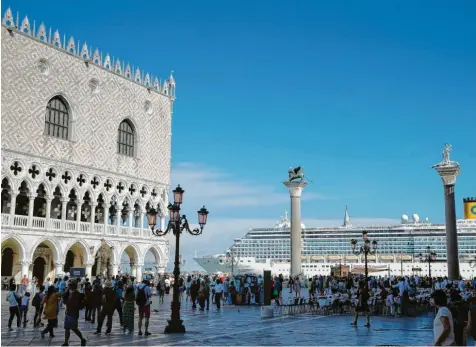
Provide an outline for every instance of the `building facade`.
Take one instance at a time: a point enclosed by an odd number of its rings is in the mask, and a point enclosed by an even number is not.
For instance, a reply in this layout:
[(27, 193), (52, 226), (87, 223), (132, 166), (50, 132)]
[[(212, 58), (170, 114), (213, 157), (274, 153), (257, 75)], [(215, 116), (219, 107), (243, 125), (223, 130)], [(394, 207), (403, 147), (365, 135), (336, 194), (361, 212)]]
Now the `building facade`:
[(1, 248), (2, 252), (2, 278), (13, 276), (18, 281), (26, 274), (30, 279), (35, 275), (41, 283), (45, 278), (68, 273), (70, 268), (85, 268), (88, 276), (118, 274), (123, 253), (129, 256), (132, 274), (140, 278), (146, 254), (152, 251), (157, 272), (163, 272), (169, 259), (169, 246), (166, 240), (153, 235), (145, 220), (147, 208), (153, 207), (161, 211), (161, 224), (164, 225), (170, 179), (171, 139), (171, 121), (175, 92), (175, 83), (172, 75), (163, 83), (140, 70), (111, 57), (78, 42), (72, 37), (68, 41), (57, 32), (47, 31), (43, 24), (36, 28), (26, 17), (21, 20), (8, 9), (2, 18), (2, 94), (1, 98), (2, 152)]

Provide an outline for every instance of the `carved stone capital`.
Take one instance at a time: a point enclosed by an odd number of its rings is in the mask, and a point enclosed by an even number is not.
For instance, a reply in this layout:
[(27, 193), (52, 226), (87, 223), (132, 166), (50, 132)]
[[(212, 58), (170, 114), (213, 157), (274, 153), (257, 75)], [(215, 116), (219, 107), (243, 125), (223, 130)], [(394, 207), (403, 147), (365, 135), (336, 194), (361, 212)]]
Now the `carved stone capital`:
[(460, 167), (458, 166), (439, 166), (435, 167), (436, 170), (440, 176), (444, 185), (446, 186), (449, 185), (454, 185), (456, 182), (456, 178), (457, 176), (460, 172)]
[(23, 266), (29, 266), (33, 263), (32, 262), (27, 260), (22, 260), (24, 261), (20, 261), (20, 264)]
[(61, 200), (62, 204), (67, 204), (70, 200), (70, 199), (66, 197), (62, 197)]
[(30, 200), (34, 200), (37, 196), (37, 193), (28, 193), (28, 197)]
[(64, 267), (64, 263), (60, 262), (54, 262), (55, 267)]
[(308, 182), (303, 181), (293, 182), (289, 182), (287, 181), (282, 183), (289, 189), (291, 199), (292, 198), (301, 198), (302, 192), (304, 188), (308, 185)]

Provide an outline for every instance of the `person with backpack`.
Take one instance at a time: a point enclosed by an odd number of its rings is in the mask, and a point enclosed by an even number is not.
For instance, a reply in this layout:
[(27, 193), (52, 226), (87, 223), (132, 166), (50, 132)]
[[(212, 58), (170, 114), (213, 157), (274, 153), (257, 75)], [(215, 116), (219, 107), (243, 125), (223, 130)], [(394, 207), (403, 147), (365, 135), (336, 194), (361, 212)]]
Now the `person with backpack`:
[(16, 315), (17, 319), (17, 327), (20, 328), (21, 324), (21, 320), (19, 307), (20, 297), (17, 296), (15, 292), (16, 290), (16, 286), (11, 284), (9, 293), (7, 295), (6, 301), (10, 302), (9, 303), (10, 319), (9, 317), (8, 325), (9, 331), (13, 330), (11, 327), (13, 319)]
[(65, 331), (65, 341), (62, 346), (69, 346), (70, 332), (71, 330), (80, 338), (81, 342), (81, 346), (86, 346), (86, 339), (82, 335), (78, 328), (79, 312), (83, 307), (83, 299), (82, 294), (78, 292), (77, 287), (77, 282), (74, 280), (70, 280), (68, 287), (68, 291), (66, 291), (63, 297), (63, 301), (66, 306), (64, 327)]
[(32, 300), (32, 305), (35, 309), (34, 322), (33, 320), (34, 327), (36, 327), (40, 326), (41, 322), (41, 313), (43, 308), (42, 305), (43, 300), (45, 293), (44, 295), (45, 288), (42, 284), (39, 289), (39, 292), (36, 293)]
[(148, 336), (152, 334), (148, 330), (149, 326), (150, 312), (150, 306), (151, 302), (150, 299), (151, 295), (151, 291), (148, 285), (150, 281), (143, 280), (141, 284), (137, 287), (136, 292), (136, 303), (139, 309), (139, 314), (138, 327), (139, 331), (138, 334), (139, 336), (143, 335), (142, 330), (142, 322), (145, 317), (145, 336)]
[(85, 316), (85, 321), (91, 321), (92, 304), (91, 303), (91, 294), (92, 290), (91, 285), (87, 280), (86, 283), (84, 285), (84, 296)]
[(93, 333), (96, 335), (100, 335), (101, 333), (102, 326), (107, 315), (107, 324), (106, 335), (110, 335), (112, 328), (112, 320), (116, 302), (116, 295), (111, 281), (107, 280), (105, 283), (105, 287), (103, 291), (102, 302), (102, 309), (98, 320), (97, 331)]

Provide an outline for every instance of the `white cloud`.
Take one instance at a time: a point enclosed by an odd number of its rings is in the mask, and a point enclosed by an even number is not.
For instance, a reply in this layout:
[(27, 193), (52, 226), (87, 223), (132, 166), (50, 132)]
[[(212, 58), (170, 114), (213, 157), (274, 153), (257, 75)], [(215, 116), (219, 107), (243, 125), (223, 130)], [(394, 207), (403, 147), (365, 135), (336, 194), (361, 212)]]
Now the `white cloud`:
[[(190, 213), (189, 218), (192, 227), (196, 227), (196, 210), (204, 204), (212, 212), (201, 236), (193, 236), (186, 233), (182, 234), (180, 241), (180, 252), (186, 260), (185, 269), (201, 269), (193, 260), (195, 252), (199, 256), (222, 253), (233, 244), (234, 239), (243, 237), (250, 228), (272, 227), (278, 219), (260, 218), (240, 218), (230, 217), (230, 215), (236, 216), (240, 211), (243, 216), (253, 207), (266, 205), (270, 206), (275, 205), (287, 206), (289, 202), (289, 194), (284, 190), (278, 192), (272, 185), (265, 185), (255, 182), (237, 179), (231, 175), (223, 171), (190, 163), (182, 163), (173, 167), (172, 174), (173, 188), (178, 183), (185, 189), (184, 200), (184, 213)], [(361, 226), (398, 224), (399, 220), (380, 218), (352, 218), (352, 224)], [(330, 220), (308, 219), (304, 218), (303, 222), (308, 227), (325, 227), (338, 226), (342, 225), (342, 220)], [(329, 199), (319, 194), (307, 193), (302, 198), (307, 200), (324, 199)], [(169, 235), (172, 253), (169, 268), (173, 268), (173, 252), (175, 248), (175, 239), (174, 235)], [(262, 199), (263, 195), (267, 199)]]
[[(172, 170), (172, 189), (179, 183), (186, 191), (184, 198), (188, 206), (195, 206), (199, 207), (204, 204), (211, 210), (215, 211), (233, 208), (241, 208), (269, 205), (289, 204), (289, 195), (284, 189), (277, 192), (273, 186), (254, 181), (248, 181), (237, 178), (221, 170), (212, 168), (205, 167), (190, 163), (181, 163), (174, 166)], [(314, 193), (307, 193), (303, 196), (303, 200), (329, 199), (323, 195)]]

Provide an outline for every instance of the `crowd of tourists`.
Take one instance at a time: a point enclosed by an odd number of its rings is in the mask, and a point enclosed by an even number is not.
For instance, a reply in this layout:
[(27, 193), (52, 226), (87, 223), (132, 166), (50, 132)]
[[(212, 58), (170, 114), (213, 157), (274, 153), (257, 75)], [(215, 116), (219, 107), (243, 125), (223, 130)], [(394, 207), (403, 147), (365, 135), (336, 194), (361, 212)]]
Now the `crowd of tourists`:
[[(362, 276), (349, 275), (345, 277), (317, 276), (307, 279), (294, 278), (286, 279), (282, 275), (271, 278), (269, 294), (275, 305), (303, 304), (319, 306), (335, 314), (350, 313), (355, 316), (351, 324), (356, 327), (360, 313), (366, 318), (365, 326), (370, 327), (370, 315), (415, 316), (422, 312), (435, 311), (434, 329), (435, 345), (465, 345), (466, 337), (471, 336), (476, 340), (476, 278), (470, 281), (452, 281), (445, 278), (432, 278), (415, 276), (397, 277), (390, 276), (380, 277), (372, 276), (367, 279)], [(151, 298), (157, 294), (159, 303), (163, 303), (165, 295), (169, 294), (174, 282), (167, 276), (160, 276), (152, 280), (143, 279), (140, 283), (127, 275), (110, 279), (98, 277), (91, 282), (87, 278), (77, 279), (61, 278), (51, 282), (49, 278), (40, 286), (29, 284), (27, 277), (23, 278), (19, 287), (12, 281), (3, 280), (3, 288), (10, 288), (7, 297), (10, 307), (9, 330), (16, 316), (18, 327), (27, 325), (29, 305), (35, 310), (32, 326), (36, 328), (47, 326), (41, 332), (42, 339), (47, 333), (52, 338), (58, 323), (58, 312), (64, 306), (65, 347), (69, 344), (71, 330), (79, 337), (82, 345), (86, 345), (86, 340), (78, 329), (78, 320), (82, 318), (93, 324), (97, 324), (95, 334), (100, 335), (107, 317), (105, 335), (111, 334), (114, 314), (117, 310), (119, 323), (125, 333), (133, 334), (135, 310), (138, 307), (138, 335), (150, 336), (149, 325)], [(264, 302), (264, 281), (262, 276), (227, 276), (223, 274), (209, 275), (193, 275), (180, 277), (178, 282), (179, 298), (182, 303), (202, 311), (210, 309), (210, 301), (219, 311), (223, 305), (259, 304)]]
[[(152, 294), (150, 281), (145, 279), (138, 284), (133, 277), (128, 276), (105, 279), (99, 276), (91, 282), (86, 278), (69, 279), (67, 275), (61, 279), (55, 279), (52, 283), (48, 277), (41, 287), (29, 286), (24, 280), (18, 289), (14, 282), (9, 282), (9, 291), (6, 299), (9, 304), (10, 316), (8, 322), (8, 329), (12, 331), (12, 324), (15, 317), (18, 328), (27, 326), (29, 306), (35, 310), (32, 326), (36, 328), (45, 328), (40, 332), (43, 339), (47, 333), (51, 339), (55, 337), (54, 329), (58, 327), (58, 316), (61, 309), (65, 309), (64, 319), (65, 339), (63, 346), (68, 346), (71, 332), (75, 333), (81, 341), (81, 345), (85, 346), (87, 341), (78, 328), (78, 321), (82, 319), (93, 324), (97, 324), (94, 334), (101, 335), (103, 324), (107, 317), (105, 335), (111, 334), (114, 313), (117, 311), (120, 325), (125, 333), (133, 334), (134, 328), (134, 319), (136, 306), (138, 310), (138, 336), (149, 336), (149, 320), (151, 313), (150, 307)], [(29, 288), (35, 288), (35, 294), (31, 295)]]

